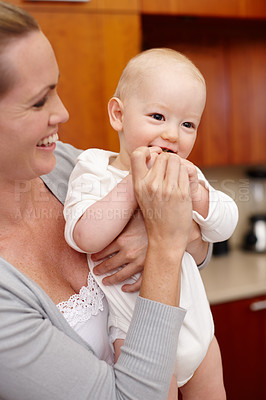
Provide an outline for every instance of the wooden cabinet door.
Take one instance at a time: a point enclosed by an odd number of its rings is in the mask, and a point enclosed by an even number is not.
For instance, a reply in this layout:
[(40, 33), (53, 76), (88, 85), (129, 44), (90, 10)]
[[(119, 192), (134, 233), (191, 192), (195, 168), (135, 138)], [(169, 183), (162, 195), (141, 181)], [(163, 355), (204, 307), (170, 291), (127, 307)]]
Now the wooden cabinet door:
[(266, 163), (266, 66), (266, 21), (249, 21), (197, 18), (183, 18), (172, 16), (144, 16), (142, 20), (143, 38), (143, 44), (145, 48), (154, 47), (170, 47), (182, 52), (190, 58), (199, 68), (205, 77), (207, 88), (207, 101), (198, 132), (198, 136), (193, 150), (188, 159), (200, 166), (213, 166), (239, 164), (253, 164)]
[(232, 164), (257, 164), (266, 162), (266, 62), (266, 23), (263, 38), (258, 32), (252, 37), (248, 31), (245, 34), (245, 38), (236, 38), (231, 41), (229, 49), (230, 87), (230, 129), (232, 154), (231, 159)]
[(223, 17), (237, 17), (241, 18), (246, 17), (251, 18), (259, 18), (266, 17), (266, 5), (264, 0), (220, 0), (218, 1), (208, 0), (141, 0), (141, 4), (142, 12), (147, 13), (167, 14), (186, 15), (200, 16)]
[[(20, 3), (35, 17), (54, 48), (60, 71), (60, 77), (58, 91), (62, 100), (69, 112), (70, 120), (59, 128), (60, 139), (82, 149), (97, 147), (115, 151), (119, 150), (119, 142), (117, 134), (110, 126), (107, 110), (107, 104), (114, 91), (121, 73), (129, 59), (139, 52), (140, 44), (140, 18), (137, 12), (131, 9), (127, 11), (125, 5), (120, 7), (121, 11), (91, 11), (91, 7), (113, 6), (119, 8), (124, 0), (109, 1), (94, 1), (87, 3), (39, 3)], [(132, 1), (131, 5), (136, 8), (136, 1)]]
[[(237, 301), (219, 305), (215, 305), (211, 307), (214, 319), (215, 327), (215, 334), (218, 340), (220, 347), (222, 356), (225, 384), (227, 395), (227, 400), (252, 400), (266, 400), (266, 300), (266, 296), (256, 298)], [(256, 307), (259, 303), (263, 307)]]

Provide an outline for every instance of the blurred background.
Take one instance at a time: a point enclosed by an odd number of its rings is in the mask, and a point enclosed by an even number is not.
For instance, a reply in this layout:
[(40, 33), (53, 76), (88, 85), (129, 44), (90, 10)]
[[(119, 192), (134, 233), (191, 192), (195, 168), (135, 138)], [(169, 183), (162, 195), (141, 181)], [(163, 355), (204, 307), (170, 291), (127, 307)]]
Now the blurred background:
[(119, 150), (117, 134), (110, 128), (107, 113), (107, 103), (114, 91), (120, 75), (128, 60), (142, 50), (153, 47), (171, 47), (184, 53), (197, 65), (205, 77), (207, 85), (207, 102), (194, 150), (189, 159), (201, 168), (213, 186), (229, 194), (238, 203), (240, 214), (239, 224), (232, 238), (227, 242), (216, 245), (210, 265), (201, 272), (215, 320), (216, 334), (221, 347), (228, 400), (266, 400), (266, 188), (266, 0), (92, 0), (87, 2), (67, 1), (34, 1), (10, 0), (15, 4), (22, 6), (35, 16), (54, 48), (60, 68), (59, 92), (70, 113), (70, 121), (60, 128), (60, 139), (82, 149), (97, 147), (115, 151)]

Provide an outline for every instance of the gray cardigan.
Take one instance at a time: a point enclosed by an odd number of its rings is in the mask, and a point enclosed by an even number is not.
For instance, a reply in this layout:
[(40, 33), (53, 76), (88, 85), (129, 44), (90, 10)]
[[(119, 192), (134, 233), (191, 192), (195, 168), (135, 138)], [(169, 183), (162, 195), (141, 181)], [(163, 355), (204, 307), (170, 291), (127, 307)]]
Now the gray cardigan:
[[(105, 400), (125, 399), (138, 400), (165, 400), (175, 361), (179, 331), (185, 315), (185, 310), (168, 306), (139, 297), (121, 356), (113, 368), (96, 357), (88, 346), (68, 324), (46, 293), (35, 283), (2, 258), (0, 258), (0, 400)], [(42, 178), (53, 194), (63, 203), (66, 195), (68, 177), (73, 167), (78, 151), (71, 146), (58, 142), (56, 151), (57, 163), (56, 168), (48, 175)]]

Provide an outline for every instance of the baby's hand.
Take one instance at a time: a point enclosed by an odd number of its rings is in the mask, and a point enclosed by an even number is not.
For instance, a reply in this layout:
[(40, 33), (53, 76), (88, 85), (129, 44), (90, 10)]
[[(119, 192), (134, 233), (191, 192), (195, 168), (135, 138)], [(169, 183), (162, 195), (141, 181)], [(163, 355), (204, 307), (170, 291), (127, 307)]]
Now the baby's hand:
[(153, 165), (157, 157), (161, 152), (162, 154), (162, 149), (160, 147), (156, 146), (151, 146), (153, 147), (149, 147), (150, 153), (150, 157), (151, 158), (147, 159), (147, 167), (150, 169)]
[(205, 186), (204, 181), (198, 179), (197, 169), (193, 163), (185, 159), (182, 159), (182, 164), (185, 165), (188, 173), (191, 199), (192, 199), (193, 210), (196, 211), (205, 218), (207, 217), (209, 210), (209, 191)]
[(186, 166), (188, 174), (190, 187), (190, 192), (192, 200), (192, 202), (197, 199), (198, 201), (198, 196), (200, 189), (201, 191), (200, 184), (198, 177), (197, 170), (194, 164), (191, 162), (185, 159), (182, 159), (182, 164)]
[[(140, 147), (135, 149), (134, 151), (143, 150), (141, 149), (145, 148), (149, 150), (149, 155), (147, 155), (146, 160), (146, 165), (149, 170), (153, 165), (157, 157), (161, 152), (162, 154), (162, 150), (160, 147), (156, 146), (146, 147), (147, 146), (142, 146)], [(131, 167), (129, 173), (131, 174), (132, 172)]]

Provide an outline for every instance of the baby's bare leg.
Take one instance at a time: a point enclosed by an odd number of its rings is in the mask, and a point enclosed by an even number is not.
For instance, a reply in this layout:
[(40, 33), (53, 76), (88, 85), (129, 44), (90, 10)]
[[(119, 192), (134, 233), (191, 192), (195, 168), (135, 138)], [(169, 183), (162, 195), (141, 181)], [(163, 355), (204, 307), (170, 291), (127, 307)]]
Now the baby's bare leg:
[(178, 400), (178, 395), (177, 380), (175, 376), (173, 374), (169, 390), (167, 399), (165, 400)]
[(180, 388), (184, 400), (226, 400), (226, 395), (224, 386), (221, 356), (219, 346), (215, 337), (214, 337), (210, 345), (206, 355), (202, 362), (198, 368), (195, 372), (193, 376), (187, 384)]
[(121, 351), (121, 347), (122, 347), (124, 343), (124, 339), (116, 339), (113, 344), (114, 348), (115, 357), (114, 362), (116, 363), (120, 355)]

